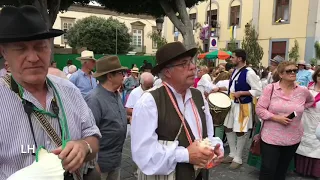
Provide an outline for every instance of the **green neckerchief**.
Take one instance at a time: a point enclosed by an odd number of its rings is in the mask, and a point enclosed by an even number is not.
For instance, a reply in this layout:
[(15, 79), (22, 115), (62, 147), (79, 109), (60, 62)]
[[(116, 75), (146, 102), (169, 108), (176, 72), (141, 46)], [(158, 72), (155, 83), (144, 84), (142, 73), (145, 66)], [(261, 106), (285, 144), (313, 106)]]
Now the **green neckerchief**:
[[(54, 97), (53, 101), (55, 101), (55, 96), (57, 96), (58, 103), (60, 106), (60, 110), (61, 108), (63, 118), (59, 118), (58, 116), (53, 113), (47, 111), (43, 109), (40, 109), (34, 106), (33, 105), (33, 110), (45, 115), (47, 115), (53, 118), (58, 118), (59, 122), (60, 120), (61, 127), (62, 133), (61, 131), (62, 137), (61, 136), (62, 144), (62, 149), (64, 149), (68, 141), (69, 143), (70, 139), (70, 133), (68, 127), (66, 115), (62, 102), (61, 98), (56, 88), (49, 78), (46, 78), (47, 81), (49, 86), (53, 88)], [(16, 81), (15, 81), (13, 76), (11, 76), (16, 83), (17, 83), (19, 90), (19, 94), (20, 98), (24, 101), (25, 104), (25, 100), (22, 98), (24, 93), (24, 88)], [(43, 147), (44, 146), (39, 146), (37, 152)], [(36, 155), (36, 159), (37, 161), (37, 157)]]

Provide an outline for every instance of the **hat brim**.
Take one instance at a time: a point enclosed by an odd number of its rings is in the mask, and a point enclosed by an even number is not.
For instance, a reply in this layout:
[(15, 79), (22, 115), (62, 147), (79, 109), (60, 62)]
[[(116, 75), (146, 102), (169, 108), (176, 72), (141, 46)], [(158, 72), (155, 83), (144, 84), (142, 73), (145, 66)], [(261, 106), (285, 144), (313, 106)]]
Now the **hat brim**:
[(269, 61), (279, 64), (279, 61), (273, 59), (269, 59), (271, 60)]
[(19, 36), (13, 37), (0, 37), (0, 43), (10, 43), (17, 42), (30, 41), (37, 40), (48, 39), (60, 36), (65, 33), (61, 30), (55, 29), (51, 29), (48, 31), (31, 35), (26, 36), (22, 36), (18, 37)]
[(157, 75), (155, 74), (161, 73), (159, 72), (174, 60), (185, 57), (194, 57), (198, 51), (198, 48), (193, 48), (189, 50), (174, 57), (168, 60), (167, 61), (157, 65), (153, 68), (152, 67), (151, 73)]
[(97, 61), (97, 59), (90, 57), (77, 57), (76, 60), (82, 61), (93, 60)]
[(306, 66), (306, 64), (304, 63), (297, 63), (297, 65), (302, 65)]
[(129, 68), (121, 66), (120, 68), (115, 69), (108, 71), (97, 73), (97, 72), (92, 74), (93, 77), (95, 78), (99, 77), (108, 73), (114, 72), (115, 71), (126, 70)]

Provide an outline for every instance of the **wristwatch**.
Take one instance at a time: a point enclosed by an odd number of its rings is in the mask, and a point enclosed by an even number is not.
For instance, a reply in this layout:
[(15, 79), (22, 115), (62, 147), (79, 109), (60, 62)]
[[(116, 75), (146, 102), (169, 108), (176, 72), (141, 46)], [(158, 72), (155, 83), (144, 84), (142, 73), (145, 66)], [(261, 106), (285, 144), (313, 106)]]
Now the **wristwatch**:
[(87, 145), (89, 152), (88, 151), (87, 155), (92, 153), (93, 151), (89, 143), (85, 140), (83, 140)]

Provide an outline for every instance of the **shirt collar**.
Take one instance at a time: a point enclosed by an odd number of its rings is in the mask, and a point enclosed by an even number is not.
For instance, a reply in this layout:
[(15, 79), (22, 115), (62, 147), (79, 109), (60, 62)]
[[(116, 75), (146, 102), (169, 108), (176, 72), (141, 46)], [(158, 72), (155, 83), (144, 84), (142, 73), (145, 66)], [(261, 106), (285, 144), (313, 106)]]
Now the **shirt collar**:
[[(168, 84), (169, 83), (164, 82), (171, 90), (177, 99), (177, 97), (180, 97), (182, 100), (182, 95), (177, 92), (173, 87)], [(186, 91), (186, 93), (184, 103), (188, 101), (188, 100), (192, 98), (191, 92), (189, 87)]]
[(100, 88), (105, 92), (110, 95), (116, 96), (117, 94), (118, 96), (118, 91), (112, 92), (106, 89), (100, 84), (97, 86)]
[[(79, 73), (84, 76), (87, 76), (84, 71), (81, 70), (83, 69), (79, 69)], [(92, 73), (91, 72), (91, 74), (92, 74)]]

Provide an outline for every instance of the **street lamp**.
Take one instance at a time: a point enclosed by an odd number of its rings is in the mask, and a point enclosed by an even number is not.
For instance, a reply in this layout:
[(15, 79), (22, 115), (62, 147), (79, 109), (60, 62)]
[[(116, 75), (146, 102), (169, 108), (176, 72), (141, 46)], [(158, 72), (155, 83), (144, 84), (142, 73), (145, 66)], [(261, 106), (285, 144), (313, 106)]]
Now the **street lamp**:
[(161, 34), (163, 26), (164, 19), (162, 18), (164, 17), (160, 17), (156, 19), (156, 27), (159, 34)]

